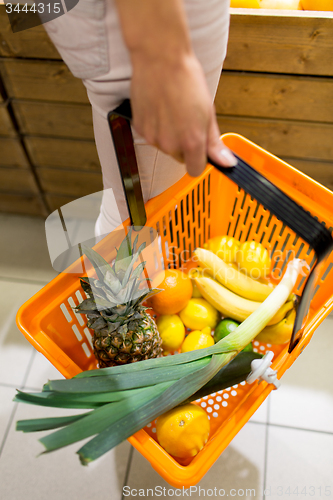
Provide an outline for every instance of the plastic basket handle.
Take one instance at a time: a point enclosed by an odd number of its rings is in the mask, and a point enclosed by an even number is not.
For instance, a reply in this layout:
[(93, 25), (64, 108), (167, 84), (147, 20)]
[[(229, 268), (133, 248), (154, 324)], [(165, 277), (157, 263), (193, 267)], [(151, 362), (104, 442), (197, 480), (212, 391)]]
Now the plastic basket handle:
[[(208, 162), (254, 198), (268, 210), (289, 227), (313, 249), (316, 255), (316, 261), (306, 281), (301, 298), (297, 305), (296, 318), (289, 346), (290, 353), (300, 340), (316, 282), (320, 264), (323, 260), (333, 249), (333, 240), (329, 231), (310, 214), (276, 186), (234, 153), (238, 161), (235, 167), (222, 167), (208, 158)], [(146, 217), (134, 147), (130, 123), (132, 117), (130, 101), (126, 100), (118, 107), (109, 113), (108, 117), (117, 157), (131, 220), (133, 225), (145, 225)]]

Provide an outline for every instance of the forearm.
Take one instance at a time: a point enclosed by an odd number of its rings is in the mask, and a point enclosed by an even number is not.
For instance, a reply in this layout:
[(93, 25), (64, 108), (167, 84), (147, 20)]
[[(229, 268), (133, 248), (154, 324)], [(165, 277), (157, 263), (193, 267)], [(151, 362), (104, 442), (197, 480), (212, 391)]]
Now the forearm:
[(125, 42), (130, 52), (132, 59), (138, 57), (167, 59), (171, 61), (176, 61), (184, 55), (191, 53), (191, 46), (183, 4), (183, 0), (116, 0), (117, 9), (119, 14), (121, 26)]

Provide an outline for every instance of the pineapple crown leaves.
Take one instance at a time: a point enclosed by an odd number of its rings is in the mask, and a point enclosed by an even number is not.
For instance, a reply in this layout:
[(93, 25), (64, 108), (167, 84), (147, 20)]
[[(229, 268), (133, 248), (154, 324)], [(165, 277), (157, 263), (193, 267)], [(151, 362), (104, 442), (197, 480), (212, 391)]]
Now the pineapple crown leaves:
[(150, 282), (149, 278), (139, 279), (145, 268), (146, 262), (141, 262), (133, 269), (136, 262), (146, 245), (144, 241), (137, 249), (138, 241), (138, 234), (136, 237), (132, 247), (131, 244), (132, 227), (121, 243), (114, 261), (111, 266), (102, 256), (92, 249), (82, 245), (83, 251), (94, 267), (98, 280), (87, 276), (80, 279), (82, 288), (90, 299), (81, 303), (76, 309), (78, 312), (87, 313), (87, 311), (93, 311), (113, 308), (120, 304), (127, 304), (132, 307), (160, 290), (152, 290), (140, 289), (140, 284)]

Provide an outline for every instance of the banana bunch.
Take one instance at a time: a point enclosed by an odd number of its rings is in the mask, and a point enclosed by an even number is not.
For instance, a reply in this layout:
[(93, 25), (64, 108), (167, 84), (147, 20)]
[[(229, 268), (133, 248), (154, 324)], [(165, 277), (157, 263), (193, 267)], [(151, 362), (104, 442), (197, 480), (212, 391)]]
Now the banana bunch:
[[(210, 250), (202, 248), (197, 248), (194, 252), (194, 256), (200, 267), (191, 271), (191, 276), (202, 296), (216, 308), (224, 317), (228, 317), (240, 322), (244, 321), (247, 317), (251, 315), (268, 296), (274, 288), (274, 285), (256, 280), (239, 271), (236, 266), (231, 263), (227, 263)], [(280, 309), (264, 330), (261, 332), (263, 342), (272, 343), (285, 343), (290, 338), (295, 317), (294, 308), (296, 296), (292, 293), (286, 302)], [(263, 340), (265, 338), (270, 340)]]

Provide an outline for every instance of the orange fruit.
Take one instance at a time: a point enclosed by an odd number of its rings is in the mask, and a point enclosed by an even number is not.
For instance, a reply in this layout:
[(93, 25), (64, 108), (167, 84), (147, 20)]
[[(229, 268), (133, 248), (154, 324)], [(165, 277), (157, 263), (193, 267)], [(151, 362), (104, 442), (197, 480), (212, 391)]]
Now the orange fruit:
[(305, 10), (326, 11), (333, 11), (333, 0), (301, 0), (301, 4), (303, 9)]
[(182, 310), (186, 306), (190, 299), (193, 291), (192, 280), (188, 275), (177, 269), (168, 269), (158, 274), (152, 281), (153, 288), (158, 288), (163, 290), (151, 298), (151, 304), (155, 312), (159, 314), (168, 315), (176, 314)]
[(194, 404), (190, 403), (175, 408), (158, 417), (156, 424), (157, 439), (162, 447), (170, 454), (175, 457), (182, 458), (187, 458), (194, 457), (204, 446), (208, 440), (210, 429), (210, 423), (206, 412), (200, 407)]

